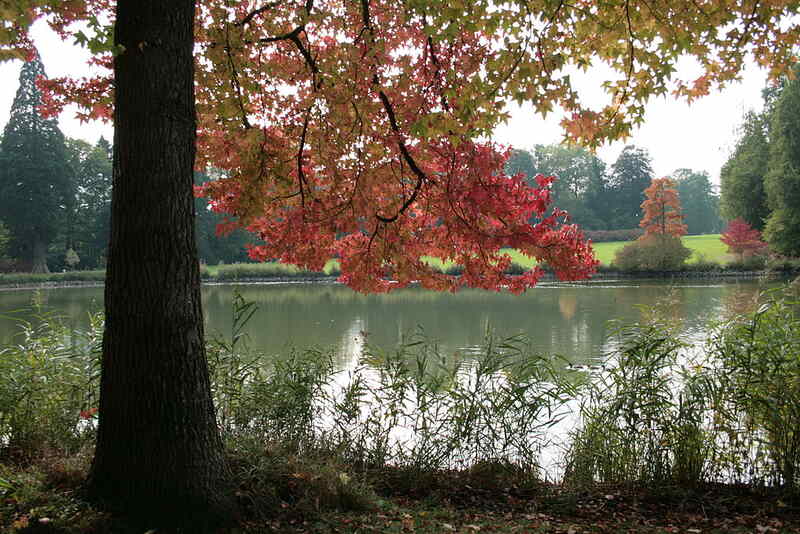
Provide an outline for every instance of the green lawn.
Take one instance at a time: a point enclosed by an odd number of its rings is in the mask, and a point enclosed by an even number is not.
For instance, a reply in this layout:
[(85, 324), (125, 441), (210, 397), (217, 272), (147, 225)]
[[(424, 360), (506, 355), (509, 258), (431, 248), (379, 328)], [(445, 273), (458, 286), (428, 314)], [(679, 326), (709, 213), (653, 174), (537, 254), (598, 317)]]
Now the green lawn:
[[(729, 263), (731, 256), (726, 252), (727, 248), (719, 239), (719, 234), (709, 234), (707, 235), (686, 236), (682, 238), (685, 245), (693, 251), (693, 255), (689, 259), (690, 263), (703, 259), (721, 264)], [(609, 265), (613, 262), (615, 252), (629, 242), (615, 242), (597, 243), (593, 244), (596, 256), (602, 264)], [(514, 262), (526, 267), (532, 267), (536, 262), (515, 250), (507, 250)], [(449, 267), (454, 262), (444, 262), (437, 258), (427, 257), (426, 261), (439, 267)], [(325, 267), (326, 273), (338, 266), (338, 262), (334, 260), (329, 260)], [(209, 265), (208, 269), (214, 276), (220, 267)]]
[[(727, 263), (732, 259), (727, 252), (727, 246), (720, 242), (720, 234), (708, 234), (706, 235), (684, 236), (681, 241), (694, 252), (689, 260), (689, 264), (703, 259), (721, 264)], [(615, 252), (624, 246), (628, 242), (608, 242), (593, 244), (596, 255), (602, 264), (608, 265), (613, 261)]]
[[(690, 264), (702, 258), (706, 260), (722, 264), (728, 263), (732, 258), (727, 252), (727, 246), (720, 242), (720, 234), (710, 234), (706, 235), (686, 236), (682, 238), (685, 245), (694, 252), (689, 260)], [(617, 242), (593, 243), (596, 256), (601, 264), (608, 265), (612, 263), (616, 251), (628, 243), (623, 241)], [(527, 267), (533, 266), (534, 261), (513, 250), (509, 252), (515, 262)]]

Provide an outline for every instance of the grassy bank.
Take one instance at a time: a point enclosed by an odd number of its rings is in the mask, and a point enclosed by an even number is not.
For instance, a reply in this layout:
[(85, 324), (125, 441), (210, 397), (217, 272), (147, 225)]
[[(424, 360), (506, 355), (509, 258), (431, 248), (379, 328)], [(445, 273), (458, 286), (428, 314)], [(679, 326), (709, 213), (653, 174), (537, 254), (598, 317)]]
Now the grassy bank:
[[(469, 361), (441, 353), (433, 341), (418, 336), (395, 348), (368, 347), (360, 364), (346, 373), (335, 368), (333, 354), (319, 350), (295, 350), (276, 360), (247, 347), (245, 337), (236, 336), (253, 305), (235, 298), (232, 337), (209, 339), (207, 347), (217, 416), (235, 478), (242, 515), (237, 532), (476, 532), (484, 529), (505, 532), (669, 532), (693, 530), (727, 532), (791, 532), (800, 529), (800, 387), (800, 322), (796, 287), (764, 296), (756, 311), (709, 327), (708, 342), (700, 346), (680, 338), (667, 301), (654, 307), (642, 323), (618, 326), (602, 366), (592, 373), (567, 369), (559, 359), (533, 352), (525, 338), (485, 339), (482, 353)], [(79, 487), (90, 461), (96, 423), (98, 354), (102, 321), (98, 315), (87, 331), (69, 336), (57, 318), (43, 313), (37, 322), (22, 325), (18, 343), (5, 348), (0, 365), (0, 525), (4, 532), (141, 532), (158, 525), (111, 516), (82, 499)], [(568, 417), (570, 432), (553, 432)]]

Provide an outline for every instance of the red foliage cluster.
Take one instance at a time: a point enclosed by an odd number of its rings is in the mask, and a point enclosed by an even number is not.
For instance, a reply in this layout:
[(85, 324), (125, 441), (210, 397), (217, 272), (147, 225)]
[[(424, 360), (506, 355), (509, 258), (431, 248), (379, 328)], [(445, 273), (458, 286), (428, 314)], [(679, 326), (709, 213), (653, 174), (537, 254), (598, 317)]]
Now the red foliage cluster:
[(728, 252), (739, 255), (740, 259), (758, 254), (764, 252), (769, 245), (761, 240), (761, 234), (758, 230), (751, 228), (749, 224), (740, 218), (731, 220), (719, 239), (728, 246)]

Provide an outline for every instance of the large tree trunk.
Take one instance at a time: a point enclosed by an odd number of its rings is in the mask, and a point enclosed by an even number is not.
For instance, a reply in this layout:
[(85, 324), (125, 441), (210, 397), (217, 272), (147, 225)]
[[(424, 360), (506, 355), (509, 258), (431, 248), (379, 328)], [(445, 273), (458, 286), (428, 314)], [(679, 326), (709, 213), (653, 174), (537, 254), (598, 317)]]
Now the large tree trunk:
[(47, 263), (47, 243), (38, 238), (33, 241), (31, 252), (31, 273), (50, 273)]
[(88, 485), (92, 494), (127, 511), (153, 518), (155, 524), (175, 523), (193, 526), (194, 532), (230, 513), (231, 494), (211, 397), (204, 343), (198, 260), (194, 236), (194, 202), (192, 190), (196, 135), (193, 78), (193, 23), (195, 11), (194, 0), (118, 0), (114, 40), (125, 48), (115, 59), (115, 128), (111, 233), (105, 290), (105, 322), (97, 445)]

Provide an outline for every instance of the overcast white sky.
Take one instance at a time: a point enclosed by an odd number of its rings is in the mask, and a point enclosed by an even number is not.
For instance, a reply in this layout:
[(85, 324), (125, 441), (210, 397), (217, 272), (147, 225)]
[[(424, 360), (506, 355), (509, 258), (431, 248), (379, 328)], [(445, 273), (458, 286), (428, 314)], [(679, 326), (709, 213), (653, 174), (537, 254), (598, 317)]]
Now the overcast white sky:
[[(712, 94), (690, 105), (670, 97), (654, 99), (650, 102), (643, 126), (636, 130), (631, 138), (601, 148), (597, 154), (608, 163), (612, 163), (626, 144), (634, 144), (647, 149), (653, 158), (654, 171), (657, 176), (667, 176), (676, 169), (684, 167), (709, 172), (714, 182), (718, 182), (720, 168), (727, 158), (736, 140), (736, 129), (745, 110), (761, 108), (761, 91), (765, 84), (766, 76), (763, 71), (749, 65), (744, 72), (742, 82), (733, 84), (721, 92)], [(553, 114), (544, 120), (529, 109), (513, 106), (511, 120), (496, 130), (495, 140), (525, 150), (536, 144), (558, 143), (561, 139), (560, 116)], [(41, 22), (35, 25), (33, 35), (49, 77), (86, 74), (87, 52), (63, 42)], [(66, 136), (94, 142), (102, 135), (109, 139), (113, 136), (111, 126), (98, 123), (82, 124), (74, 118), (74, 111), (68, 108), (59, 119), (60, 127)], [(0, 128), (5, 126), (16, 90), (21, 61), (0, 63)], [(599, 86), (600, 80), (584, 74), (580, 81), (581, 93), (599, 104), (603, 94)], [(692, 71), (692, 64), (679, 65), (679, 73)]]

